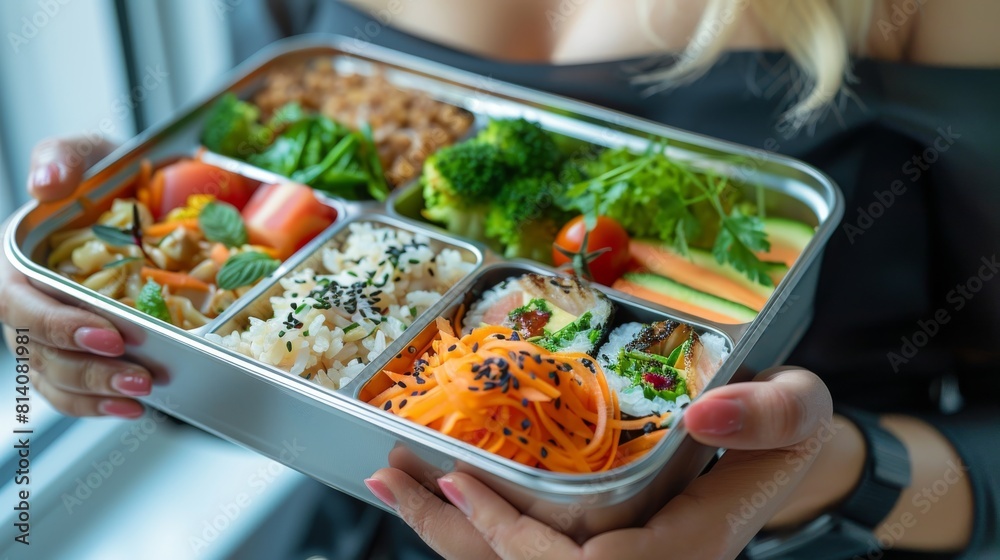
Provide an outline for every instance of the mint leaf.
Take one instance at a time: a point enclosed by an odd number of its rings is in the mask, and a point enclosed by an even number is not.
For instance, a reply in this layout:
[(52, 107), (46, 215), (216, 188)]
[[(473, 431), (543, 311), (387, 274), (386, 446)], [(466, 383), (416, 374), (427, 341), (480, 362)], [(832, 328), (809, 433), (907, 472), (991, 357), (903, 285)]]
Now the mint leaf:
[(221, 289), (230, 290), (245, 286), (251, 285), (274, 272), (281, 265), (279, 261), (259, 252), (238, 253), (228, 258), (217, 274), (217, 286)]
[(101, 225), (94, 225), (91, 228), (97, 238), (106, 243), (113, 246), (120, 246), (135, 245), (135, 237), (130, 229), (121, 229), (109, 226)]
[(107, 263), (102, 266), (102, 269), (109, 269), (118, 267), (133, 262), (143, 260), (138, 257), (123, 257), (123, 258)]
[(199, 214), (198, 219), (199, 226), (206, 238), (210, 241), (222, 243), (228, 247), (240, 247), (247, 243), (248, 235), (242, 217), (236, 208), (226, 203), (215, 201), (206, 205)]

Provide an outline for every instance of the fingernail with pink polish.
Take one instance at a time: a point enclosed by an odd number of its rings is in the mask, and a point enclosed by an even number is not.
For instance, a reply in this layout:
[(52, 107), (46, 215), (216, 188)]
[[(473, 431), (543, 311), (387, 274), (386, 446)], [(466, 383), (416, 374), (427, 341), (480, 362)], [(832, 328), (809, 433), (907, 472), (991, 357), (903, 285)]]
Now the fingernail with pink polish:
[(99, 406), (99, 410), (102, 414), (124, 418), (131, 419), (137, 418), (143, 414), (143, 409), (141, 405), (135, 402), (126, 402), (108, 399), (101, 402)]
[(48, 163), (37, 168), (31, 176), (31, 185), (33, 188), (46, 187), (50, 185), (55, 181), (59, 174), (58, 166), (54, 163)]
[(363, 481), (370, 492), (387, 506), (394, 510), (398, 510), (398, 503), (393, 493), (385, 483), (375, 478), (368, 478)]
[(150, 394), (152, 382), (149, 376), (130, 372), (124, 372), (113, 375), (111, 379), (111, 385), (115, 390), (124, 395), (131, 396), (145, 396)]
[(438, 485), (445, 497), (467, 517), (471, 517), (471, 507), (464, 495), (459, 489), (457, 485), (450, 479), (446, 478), (442, 478), (438, 480)]
[(743, 404), (739, 401), (727, 399), (714, 399), (702, 401), (689, 409), (685, 416), (685, 421), (689, 431), (698, 432), (709, 435), (727, 435), (737, 432), (743, 427), (745, 412)]
[(84, 349), (99, 355), (112, 357), (121, 356), (124, 352), (124, 343), (119, 333), (111, 330), (87, 327), (84, 327), (77, 330), (74, 335), (74, 339), (77, 345)]

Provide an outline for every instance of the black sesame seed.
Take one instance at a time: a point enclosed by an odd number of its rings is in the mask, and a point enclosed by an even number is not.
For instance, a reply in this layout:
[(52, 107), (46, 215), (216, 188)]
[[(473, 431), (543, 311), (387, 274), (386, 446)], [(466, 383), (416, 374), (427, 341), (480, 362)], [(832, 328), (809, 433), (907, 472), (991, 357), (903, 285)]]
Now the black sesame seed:
[(521, 443), (526, 445), (528, 444), (528, 440), (522, 436), (519, 436), (518, 439)]
[(407, 399), (404, 398), (404, 399), (400, 401), (398, 408), (401, 409), (407, 404)]
[(521, 423), (521, 427), (523, 430), (527, 430), (531, 427), (531, 423), (529, 419), (523, 419)]
[(511, 436), (512, 435), (512, 431), (509, 428), (505, 427), (504, 427), (502, 431), (503, 431), (503, 435), (507, 436)]
[(405, 382), (401, 380), (399, 381), (397, 381), (397, 385), (401, 388), (407, 388), (407, 386)]
[(474, 353), (478, 351), (479, 347), (479, 343), (477, 342), (473, 344), (472, 348), (472, 352)]
[(643, 432), (647, 434), (648, 434), (655, 430), (656, 426), (653, 422), (647, 422), (643, 427)]
[(541, 456), (542, 458), (546, 458), (548, 456), (548, 452), (546, 448), (545, 447), (541, 447)]
[(449, 346), (447, 350), (448, 352), (452, 352), (456, 350), (457, 349), (457, 345), (455, 344), (453, 344)]
[(384, 410), (389, 410), (392, 406), (392, 401), (390, 400), (388, 401), (387, 401), (383, 407)]

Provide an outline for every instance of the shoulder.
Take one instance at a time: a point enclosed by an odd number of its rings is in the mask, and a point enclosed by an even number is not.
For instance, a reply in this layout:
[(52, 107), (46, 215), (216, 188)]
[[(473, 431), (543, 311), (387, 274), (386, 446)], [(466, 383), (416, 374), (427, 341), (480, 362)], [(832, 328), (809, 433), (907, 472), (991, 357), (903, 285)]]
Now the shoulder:
[(961, 67), (1000, 67), (1000, 41), (997, 41), (997, 24), (1000, 20), (1000, 2), (993, 0), (876, 0), (872, 17), (868, 42), (868, 50), (871, 57), (925, 65)]

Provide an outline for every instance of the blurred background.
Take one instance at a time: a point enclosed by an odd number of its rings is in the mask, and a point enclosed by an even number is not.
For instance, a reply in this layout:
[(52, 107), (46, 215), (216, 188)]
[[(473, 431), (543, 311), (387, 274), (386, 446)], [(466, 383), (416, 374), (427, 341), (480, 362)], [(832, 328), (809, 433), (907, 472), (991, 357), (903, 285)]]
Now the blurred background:
[[(4, 512), (0, 518), (0, 558), (77, 559), (307, 558), (309, 553), (300, 536), (313, 521), (316, 501), (328, 489), (288, 468), (154, 412), (136, 423), (112, 419), (75, 419), (59, 416), (35, 393), (31, 401), (31, 546), (14, 543), (12, 504), (16, 503), (13, 476), (16, 467), (11, 415), (3, 414), (0, 424), (6, 442), (0, 450), (0, 503)], [(28, 199), (25, 189), (31, 148), (48, 136), (99, 135), (119, 143), (171, 115), (178, 107), (215, 87), (228, 69), (278, 36), (261, 0), (20, 0), (0, 2), (0, 26), (5, 42), (0, 48), (0, 217), (4, 219)], [(15, 363), (0, 341), (0, 365)], [(7, 395), (13, 392), (13, 375), (3, 375)]]

